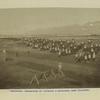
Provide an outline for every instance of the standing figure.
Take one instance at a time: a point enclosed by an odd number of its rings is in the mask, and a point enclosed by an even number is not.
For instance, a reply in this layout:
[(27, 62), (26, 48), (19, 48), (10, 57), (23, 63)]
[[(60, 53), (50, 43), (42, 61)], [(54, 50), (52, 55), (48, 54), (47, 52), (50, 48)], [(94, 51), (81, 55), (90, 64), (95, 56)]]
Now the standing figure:
[(61, 56), (61, 51), (60, 49), (58, 53), (59, 57)]
[(64, 74), (62, 70), (62, 63), (59, 63), (58, 66), (58, 74), (61, 74), (59, 75), (64, 76)]
[(96, 56), (95, 51), (94, 53), (93, 51), (92, 58), (94, 62), (96, 58)]
[(91, 54), (89, 52), (88, 57), (89, 62), (91, 59)]
[(3, 52), (3, 62), (7, 62), (6, 61), (7, 52), (4, 48), (2, 52)]
[(87, 54), (85, 54), (84, 57), (85, 62), (89, 61), (88, 60)]

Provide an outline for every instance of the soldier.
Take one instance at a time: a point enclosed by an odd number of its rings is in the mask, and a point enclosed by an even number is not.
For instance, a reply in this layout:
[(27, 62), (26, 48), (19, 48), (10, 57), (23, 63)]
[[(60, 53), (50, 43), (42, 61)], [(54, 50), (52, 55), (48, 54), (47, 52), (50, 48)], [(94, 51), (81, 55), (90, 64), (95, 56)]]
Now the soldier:
[(93, 61), (95, 61), (96, 56), (95, 52), (93, 52), (92, 57)]
[(61, 49), (60, 48), (58, 54), (60, 58), (62, 51), (61, 53)]
[(88, 60), (87, 52), (86, 54), (85, 52), (84, 59), (86, 63)]
[(7, 62), (6, 61), (7, 52), (6, 49), (3, 49), (2, 53), (3, 51), (3, 62)]
[(89, 62), (91, 59), (91, 55), (92, 54), (88, 53), (88, 58)]
[(79, 52), (79, 60), (78, 58), (79, 62), (82, 62), (83, 58), (83, 53), (84, 53), (81, 49)]
[(57, 47), (55, 47), (55, 52), (57, 52)]
[(75, 62), (79, 61), (78, 60), (78, 58), (79, 56), (77, 52), (75, 55)]
[(71, 49), (69, 47), (68, 54), (71, 54)]
[(58, 66), (58, 74), (62, 76), (64, 76), (64, 74), (62, 70), (62, 63), (59, 63)]
[(66, 56), (68, 53), (68, 49), (66, 47), (65, 53), (66, 51)]
[(62, 48), (62, 53), (63, 57), (65, 54), (65, 50), (66, 49)]
[(87, 52), (87, 45), (84, 45), (84, 49), (83, 47), (84, 52)]

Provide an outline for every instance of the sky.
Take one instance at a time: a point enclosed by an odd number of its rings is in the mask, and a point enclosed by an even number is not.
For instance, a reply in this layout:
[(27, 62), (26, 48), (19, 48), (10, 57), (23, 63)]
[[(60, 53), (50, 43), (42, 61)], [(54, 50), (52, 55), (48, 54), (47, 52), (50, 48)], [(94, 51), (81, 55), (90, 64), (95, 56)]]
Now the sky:
[(83, 24), (89, 22), (100, 21), (100, 8), (15, 8), (11, 8), (9, 9), (0, 9), (0, 34), (23, 34), (23, 33), (31, 31), (36, 29), (52, 27), (61, 26), (63, 26), (75, 24)]
[(89, 7), (94, 8), (98, 8), (99, 7), (100, 9), (100, 0), (0, 0), (0, 8), (25, 8), (40, 7), (76, 7), (81, 8), (79, 7), (83, 8), (82, 7), (88, 8), (86, 7), (91, 8)]

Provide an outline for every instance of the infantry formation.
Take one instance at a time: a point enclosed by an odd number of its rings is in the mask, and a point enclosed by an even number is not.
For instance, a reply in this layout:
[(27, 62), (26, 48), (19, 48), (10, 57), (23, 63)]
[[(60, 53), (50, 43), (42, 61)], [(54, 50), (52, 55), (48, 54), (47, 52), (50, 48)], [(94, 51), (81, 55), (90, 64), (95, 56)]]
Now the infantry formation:
[(24, 37), (23, 42), (26, 46), (32, 47), (30, 48), (36, 49), (45, 50), (43, 51), (47, 50), (52, 53), (56, 53), (58, 56), (59, 57), (71, 55), (74, 55), (75, 61), (76, 63), (80, 62), (78, 63), (84, 62), (95, 61), (98, 53), (100, 50), (100, 40), (91, 39), (80, 41), (82, 40), (74, 40), (76, 39), (68, 40), (53, 40), (49, 39), (33, 38), (25, 38)]

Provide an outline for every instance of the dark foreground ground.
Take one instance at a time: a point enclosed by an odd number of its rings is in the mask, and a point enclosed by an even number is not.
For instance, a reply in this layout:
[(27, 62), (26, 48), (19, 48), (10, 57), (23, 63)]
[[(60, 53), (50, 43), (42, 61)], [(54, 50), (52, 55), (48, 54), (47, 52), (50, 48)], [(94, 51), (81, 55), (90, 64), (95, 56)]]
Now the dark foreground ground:
[[(0, 88), (3, 89), (13, 89), (18, 88), (16, 89), (23, 88), (89, 88), (100, 87), (100, 55), (99, 53), (95, 62), (81, 63), (75, 63), (74, 61), (74, 57), (72, 56), (65, 56), (60, 58), (56, 55), (58, 54), (49, 53), (48, 51), (40, 51), (36, 49), (33, 49), (26, 47), (19, 41), (8, 39), (0, 39)], [(36, 70), (41, 71), (45, 71), (51, 68), (57, 67), (59, 63), (60, 62), (61, 62), (63, 67), (63, 69), (65, 76), (64, 78), (58, 78), (56, 79), (52, 78), (48, 80), (50, 81), (41, 80), (39, 86), (32, 84), (30, 87), (29, 83), (32, 78), (34, 75), (34, 71)], [(5, 47), (7, 49), (7, 53), (6, 58), (7, 56), (7, 60), (5, 63), (3, 60), (3, 56), (2, 51)], [(17, 57), (16, 55), (17, 52)]]

